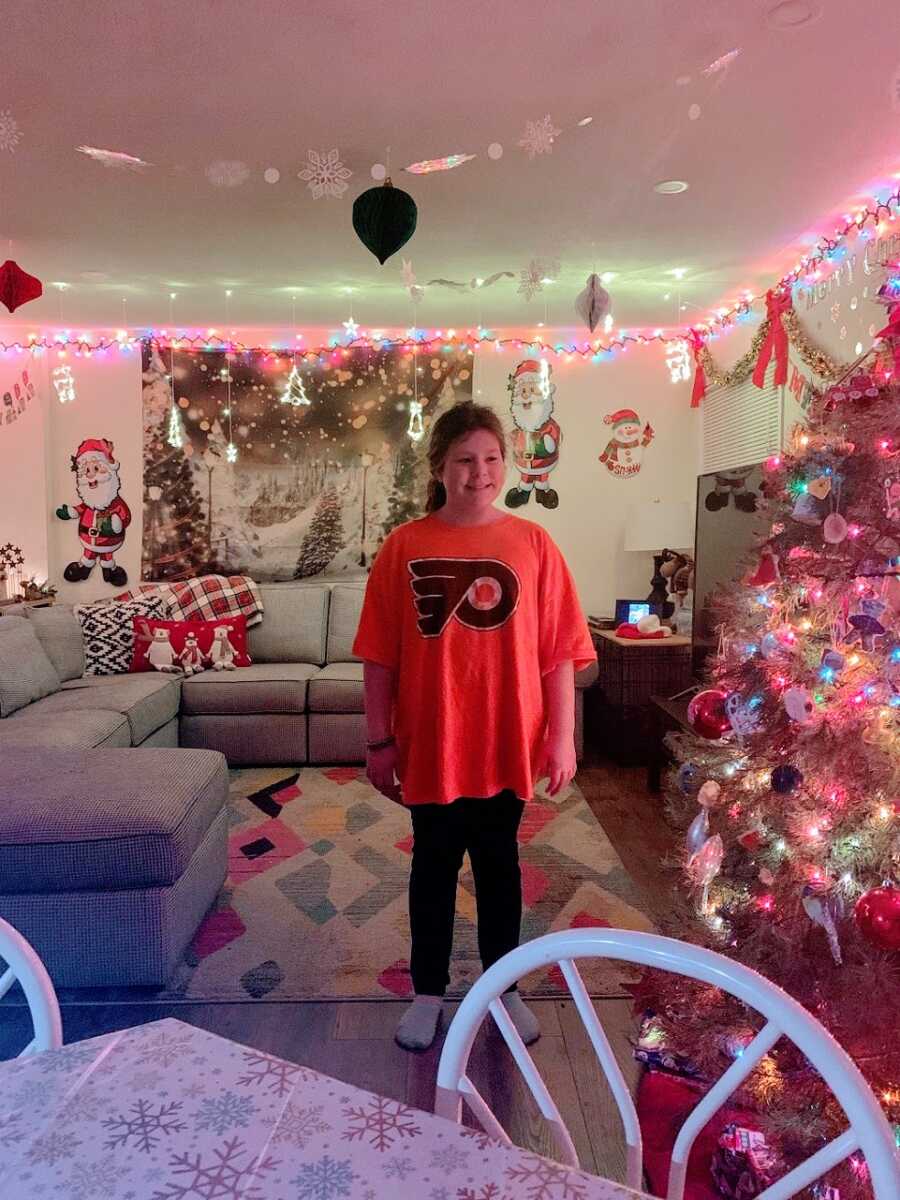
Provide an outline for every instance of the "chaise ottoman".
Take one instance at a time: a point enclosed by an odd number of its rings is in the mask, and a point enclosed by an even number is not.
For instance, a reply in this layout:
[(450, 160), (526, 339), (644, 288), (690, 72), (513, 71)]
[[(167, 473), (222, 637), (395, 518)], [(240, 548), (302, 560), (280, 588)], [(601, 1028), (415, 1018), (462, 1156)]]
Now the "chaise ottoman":
[(225, 758), (217, 751), (182, 749), (29, 750), (4, 749), (0, 790), (0, 914), (34, 945), (56, 986), (161, 985), (167, 980), (223, 882), (227, 871), (228, 779)]

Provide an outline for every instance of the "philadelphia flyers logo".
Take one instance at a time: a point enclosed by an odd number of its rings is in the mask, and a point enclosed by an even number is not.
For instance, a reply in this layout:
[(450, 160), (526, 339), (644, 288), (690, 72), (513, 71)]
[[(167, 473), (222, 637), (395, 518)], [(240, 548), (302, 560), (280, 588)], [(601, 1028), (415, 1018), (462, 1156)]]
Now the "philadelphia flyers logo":
[(483, 631), (499, 629), (516, 610), (521, 590), (520, 579), (511, 567), (495, 559), (428, 559), (411, 560), (408, 565), (411, 576), (410, 583), (415, 599), (419, 631), (426, 637), (439, 637), (453, 617), (468, 628)]

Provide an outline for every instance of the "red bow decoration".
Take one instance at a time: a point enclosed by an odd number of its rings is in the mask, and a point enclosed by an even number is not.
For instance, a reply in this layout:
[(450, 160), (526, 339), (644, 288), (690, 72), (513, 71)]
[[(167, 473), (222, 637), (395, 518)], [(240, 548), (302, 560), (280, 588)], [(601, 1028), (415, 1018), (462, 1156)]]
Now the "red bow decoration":
[(900, 369), (900, 303), (891, 306), (889, 310), (889, 317), (888, 324), (876, 334), (876, 338), (885, 338), (891, 343), (893, 350), (895, 375)]
[(690, 329), (688, 340), (692, 350), (695, 367), (694, 378), (691, 399), (691, 407), (695, 408), (699, 406), (706, 393), (707, 386), (705, 372), (700, 359), (700, 353), (706, 342), (697, 330)]
[(0, 268), (0, 300), (7, 308), (11, 312), (23, 304), (40, 297), (43, 291), (41, 280), (26, 273), (13, 260), (7, 260)]
[(790, 292), (776, 294), (770, 289), (766, 294), (768, 329), (766, 337), (761, 347), (752, 378), (753, 383), (759, 388), (764, 388), (766, 370), (774, 350), (776, 365), (774, 380), (775, 387), (784, 384), (787, 380), (788, 356), (788, 342), (787, 333), (782, 323), (782, 316), (793, 309)]

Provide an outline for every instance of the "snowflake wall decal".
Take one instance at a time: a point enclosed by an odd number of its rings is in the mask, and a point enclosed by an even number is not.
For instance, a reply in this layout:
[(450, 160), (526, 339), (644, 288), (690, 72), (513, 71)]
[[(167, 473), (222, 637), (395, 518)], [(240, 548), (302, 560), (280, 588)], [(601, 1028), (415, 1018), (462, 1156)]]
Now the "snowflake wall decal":
[(0, 151), (14, 153), (19, 142), (24, 136), (10, 109), (0, 110)]
[(347, 189), (348, 185), (346, 181), (351, 177), (353, 172), (342, 163), (337, 149), (319, 152), (313, 150), (307, 150), (307, 164), (298, 174), (298, 178), (305, 180), (314, 200), (324, 195), (340, 198)]
[(539, 121), (528, 121), (523, 136), (519, 140), (518, 144), (526, 150), (530, 159), (540, 155), (552, 153), (554, 140), (562, 131), (554, 126), (549, 114)]

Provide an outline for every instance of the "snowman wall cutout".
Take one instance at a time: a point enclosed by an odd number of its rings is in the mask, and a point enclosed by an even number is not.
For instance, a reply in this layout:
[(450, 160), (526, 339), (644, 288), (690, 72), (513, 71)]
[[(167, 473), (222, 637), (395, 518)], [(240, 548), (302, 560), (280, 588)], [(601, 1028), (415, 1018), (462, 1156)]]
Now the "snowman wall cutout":
[(612, 435), (599, 460), (612, 475), (623, 478), (631, 477), (639, 473), (642, 465), (644, 449), (649, 445), (654, 436), (654, 431), (648, 421), (642, 428), (640, 418), (634, 410), (624, 408), (604, 416), (604, 423), (612, 427)]

